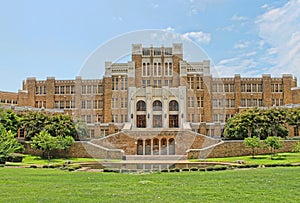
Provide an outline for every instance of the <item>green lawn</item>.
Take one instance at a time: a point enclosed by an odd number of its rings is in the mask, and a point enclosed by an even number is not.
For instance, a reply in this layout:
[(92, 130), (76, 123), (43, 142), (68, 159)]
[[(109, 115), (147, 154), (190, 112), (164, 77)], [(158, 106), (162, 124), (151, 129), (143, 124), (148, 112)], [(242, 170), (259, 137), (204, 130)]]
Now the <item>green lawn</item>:
[(0, 202), (90, 202), (198, 202), (294, 202), (299, 202), (300, 190), (299, 191), (300, 173), (300, 167), (291, 167), (279, 168), (267, 168), (240, 170), (235, 170), (212, 172), (193, 172), (150, 174), (129, 174), (107, 173), (77, 172), (67, 172), (56, 169), (0, 168), (0, 187), (1, 195)]
[[(229, 157), (221, 158), (209, 158), (201, 161), (221, 162), (229, 162), (236, 163), (237, 160), (241, 160), (245, 161), (246, 164), (275, 164), (294, 163), (300, 163), (300, 153), (278, 153), (276, 157), (275, 155), (272, 159), (270, 155), (256, 155), (253, 159), (252, 156)], [(194, 160), (189, 160), (192, 161), (200, 161), (197, 159), (192, 159)]]

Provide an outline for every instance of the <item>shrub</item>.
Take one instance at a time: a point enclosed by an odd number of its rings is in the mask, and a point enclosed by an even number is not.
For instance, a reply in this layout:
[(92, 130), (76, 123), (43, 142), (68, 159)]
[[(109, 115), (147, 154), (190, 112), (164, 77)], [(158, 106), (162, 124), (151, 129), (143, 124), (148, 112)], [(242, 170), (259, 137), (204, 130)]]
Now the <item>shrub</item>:
[(35, 165), (30, 165), (29, 169), (30, 168), (39, 168)]
[(292, 151), (295, 152), (300, 152), (300, 141), (296, 142), (296, 143)]
[(12, 155), (8, 156), (6, 161), (9, 162), (19, 163), (22, 162), (24, 156), (21, 154), (10, 154)]
[(169, 170), (167, 169), (162, 169), (161, 172), (169, 172)]
[(206, 171), (206, 168), (199, 168), (198, 172), (199, 171)]
[(183, 167), (182, 172), (190, 171), (190, 169), (188, 168), (184, 168)]
[(193, 167), (189, 170), (192, 171), (198, 171), (198, 168), (197, 167)]

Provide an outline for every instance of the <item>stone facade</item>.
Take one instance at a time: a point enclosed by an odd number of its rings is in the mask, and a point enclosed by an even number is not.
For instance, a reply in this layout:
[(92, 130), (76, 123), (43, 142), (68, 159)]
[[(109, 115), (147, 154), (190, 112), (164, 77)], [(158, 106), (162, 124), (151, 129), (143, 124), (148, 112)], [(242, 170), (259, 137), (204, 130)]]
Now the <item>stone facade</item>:
[[(297, 79), (288, 73), (276, 78), (266, 73), (258, 78), (244, 78), (237, 74), (232, 77), (224, 78), (213, 78), (210, 72), (210, 61), (190, 62), (184, 60), (182, 44), (174, 44), (170, 47), (144, 47), (140, 44), (133, 44), (131, 61), (124, 63), (105, 62), (105, 75), (100, 79), (91, 80), (77, 77), (73, 80), (57, 80), (53, 77), (49, 77), (45, 80), (38, 80), (34, 78), (27, 78), (23, 83), (23, 87), (18, 93), (0, 92), (0, 100), (2, 105), (6, 105), (32, 108), (61, 110), (73, 117), (75, 121), (81, 120), (86, 123), (89, 129), (91, 138), (106, 138), (96, 142), (101, 142), (101, 146), (113, 149), (122, 149), (126, 154), (155, 153), (152, 148), (157, 145), (160, 150), (164, 147), (173, 147), (177, 154), (184, 154), (187, 149), (197, 149), (197, 142), (187, 143), (191, 134), (187, 133), (184, 138), (181, 132), (191, 131), (212, 137), (220, 138), (226, 120), (242, 110), (256, 106), (261, 107), (282, 106), (292, 104), (300, 104), (300, 90), (297, 86)], [(148, 132), (160, 132), (148, 140), (146, 135), (142, 138), (131, 135), (137, 132), (143, 135), (143, 131)], [(198, 143), (202, 143), (200, 135), (194, 138), (199, 139)], [(180, 147), (183, 142), (189, 147)], [(290, 137), (295, 134), (291, 128)], [(176, 135), (169, 132), (176, 131)], [(169, 152), (174, 149), (168, 148)], [(150, 145), (151, 150), (147, 151)], [(113, 143), (114, 147), (109, 146)]]

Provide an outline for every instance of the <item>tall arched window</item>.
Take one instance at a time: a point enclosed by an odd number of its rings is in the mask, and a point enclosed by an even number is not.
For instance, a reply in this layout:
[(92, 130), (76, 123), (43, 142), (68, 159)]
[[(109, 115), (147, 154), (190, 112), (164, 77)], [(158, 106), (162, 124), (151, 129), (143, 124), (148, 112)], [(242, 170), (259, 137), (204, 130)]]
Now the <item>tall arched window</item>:
[(136, 110), (139, 111), (146, 111), (146, 103), (143, 101), (141, 100), (137, 102), (136, 106)]
[(171, 102), (170, 100), (169, 107), (169, 111), (178, 111), (179, 110), (178, 103), (177, 101), (173, 100)]
[(162, 102), (158, 100), (155, 100), (153, 103), (153, 111), (161, 111), (162, 109)]

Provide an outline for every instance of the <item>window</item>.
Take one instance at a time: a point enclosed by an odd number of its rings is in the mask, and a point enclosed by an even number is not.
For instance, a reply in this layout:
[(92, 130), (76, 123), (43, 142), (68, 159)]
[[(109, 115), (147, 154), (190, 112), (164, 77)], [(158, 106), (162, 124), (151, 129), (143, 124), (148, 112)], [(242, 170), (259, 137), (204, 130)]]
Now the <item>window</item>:
[(66, 107), (68, 110), (71, 106), (70, 105), (71, 102), (70, 101), (66, 101)]
[(55, 86), (55, 94), (59, 94), (59, 86)]
[(86, 94), (86, 85), (82, 85), (82, 94)]
[(121, 86), (121, 90), (127, 90), (127, 77), (122, 77)]
[(92, 104), (91, 100), (88, 100), (87, 103), (87, 109), (92, 109)]
[(167, 55), (172, 55), (172, 48), (165, 48), (165, 50), (164, 54)]
[(224, 90), (225, 92), (229, 92), (229, 89), (228, 84), (224, 84)]
[(259, 107), (262, 107), (263, 105), (263, 100), (261, 99), (259, 99)]
[(162, 109), (162, 102), (158, 100), (155, 100), (153, 103), (153, 111), (161, 111)]
[(178, 111), (179, 109), (178, 102), (174, 100), (172, 100), (171, 102), (170, 100), (169, 107), (169, 111)]
[(141, 100), (137, 102), (136, 109), (138, 111), (146, 111), (146, 103), (143, 101)]
[(97, 85), (93, 85), (92, 91), (93, 89), (93, 94), (97, 94)]
[(246, 107), (246, 100), (245, 99), (241, 99), (241, 103), (242, 107)]
[(71, 88), (71, 94), (75, 94), (75, 85), (72, 85)]
[(188, 79), (188, 88), (190, 89), (194, 89), (194, 80), (193, 79), (195, 78), (191, 77), (186, 78)]
[(202, 97), (197, 97), (197, 107), (204, 107), (204, 98)]
[(81, 107), (83, 109), (87, 108), (86, 107), (86, 101), (84, 100), (80, 103), (82, 104)]
[(252, 84), (252, 92), (257, 92), (257, 84)]
[(194, 97), (188, 97), (188, 107), (194, 107)]
[(245, 84), (242, 84), (241, 87), (241, 92), (245, 92)]
[(230, 84), (230, 92), (234, 92), (234, 84)]
[(86, 117), (86, 121), (87, 123), (91, 123), (91, 115), (87, 115)]
[(223, 84), (218, 84), (218, 92), (223, 92)]
[(64, 109), (64, 101), (60, 101), (60, 109)]
[(217, 92), (217, 84), (212, 84), (212, 92)]
[(155, 50), (154, 48), (154, 56), (160, 56), (161, 54), (161, 49), (156, 48)]
[(102, 109), (103, 107), (103, 100), (98, 100), (98, 109)]
[(98, 94), (104, 93), (103, 92), (103, 86), (102, 85), (98, 85)]
[(66, 86), (66, 94), (70, 94), (70, 86)]
[(218, 118), (218, 114), (213, 114), (213, 120), (214, 122), (218, 122), (219, 121)]
[(247, 84), (247, 92), (251, 92), (251, 84)]
[(142, 54), (145, 56), (150, 56), (150, 49), (148, 48), (143, 48), (142, 50)]
[(202, 85), (203, 81), (202, 78), (198, 77), (197, 78), (196, 85), (196, 89), (203, 89)]
[(258, 92), (262, 92), (262, 84), (258, 84)]
[(54, 103), (54, 108), (58, 108), (59, 104), (58, 100), (57, 102), (56, 100)]
[(65, 86), (60, 86), (60, 94), (65, 94)]

